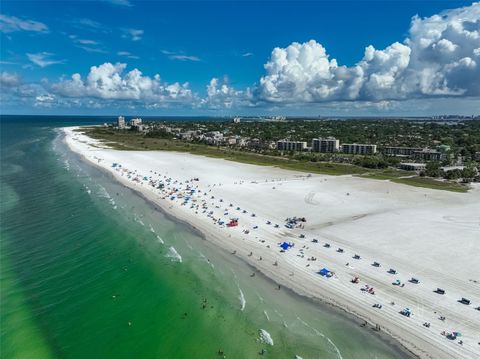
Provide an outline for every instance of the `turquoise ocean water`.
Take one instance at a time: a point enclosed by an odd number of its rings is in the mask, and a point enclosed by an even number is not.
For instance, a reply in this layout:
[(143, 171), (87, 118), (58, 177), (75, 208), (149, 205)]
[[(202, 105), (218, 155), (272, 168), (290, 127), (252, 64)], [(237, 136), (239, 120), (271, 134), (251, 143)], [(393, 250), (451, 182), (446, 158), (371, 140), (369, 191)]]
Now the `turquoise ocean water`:
[[(377, 337), (368, 329), (321, 304), (308, 301), (284, 290), (278, 291), (275, 285), (260, 276), (250, 277), (252, 269), (233, 256), (216, 248), (186, 227), (170, 219), (135, 193), (115, 182), (109, 175), (90, 166), (66, 149), (56, 128), (61, 126), (105, 122), (91, 118), (71, 117), (5, 117), (1, 118), (0, 300), (0, 353), (2, 358), (219, 358), (218, 351), (223, 351), (227, 358), (293, 358), (297, 355), (307, 358), (404, 358), (405, 354), (392, 344)], [(259, 340), (261, 328), (270, 334), (274, 345), (269, 345)], [(267, 350), (263, 356), (258, 353), (263, 349)]]

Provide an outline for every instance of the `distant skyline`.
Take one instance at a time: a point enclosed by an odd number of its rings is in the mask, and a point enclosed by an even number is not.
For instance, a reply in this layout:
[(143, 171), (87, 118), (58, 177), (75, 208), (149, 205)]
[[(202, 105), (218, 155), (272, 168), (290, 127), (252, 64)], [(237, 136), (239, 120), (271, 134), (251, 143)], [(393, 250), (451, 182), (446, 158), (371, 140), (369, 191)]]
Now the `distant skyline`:
[(144, 115), (181, 115), (216, 116), (239, 115), (373, 116), (425, 116), (447, 114), (480, 115), (480, 4), (466, 1), (318, 1), (296, 2), (283, 1), (243, 2), (102, 0), (98, 1), (3, 1), (0, 16), (0, 110), (1, 114)]

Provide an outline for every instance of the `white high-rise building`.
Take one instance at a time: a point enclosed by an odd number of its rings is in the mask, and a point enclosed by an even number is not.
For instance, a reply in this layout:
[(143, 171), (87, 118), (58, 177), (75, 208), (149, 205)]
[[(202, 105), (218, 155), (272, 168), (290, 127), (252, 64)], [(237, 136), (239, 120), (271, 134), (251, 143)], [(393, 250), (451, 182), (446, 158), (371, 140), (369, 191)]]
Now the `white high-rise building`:
[(375, 154), (377, 150), (377, 146), (372, 144), (342, 144), (342, 153), (353, 154), (368, 155)]
[(117, 126), (120, 128), (125, 128), (126, 122), (125, 123), (125, 118), (123, 116), (119, 116), (117, 120)]
[(329, 137), (324, 139), (320, 138), (312, 140), (312, 152), (329, 153), (338, 152), (339, 148), (339, 140), (336, 139), (332, 137)]
[(295, 141), (283, 140), (281, 141), (277, 141), (277, 150), (282, 151), (296, 151), (300, 152), (305, 150), (307, 146), (307, 143), (302, 141)]

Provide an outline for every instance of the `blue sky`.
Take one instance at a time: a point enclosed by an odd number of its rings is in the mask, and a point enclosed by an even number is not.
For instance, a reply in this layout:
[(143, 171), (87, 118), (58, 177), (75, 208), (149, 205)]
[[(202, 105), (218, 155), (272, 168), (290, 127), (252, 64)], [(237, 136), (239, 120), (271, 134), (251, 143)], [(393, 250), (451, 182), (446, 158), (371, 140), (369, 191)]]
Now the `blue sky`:
[[(0, 20), (1, 44), (2, 113), (114, 114), (118, 113), (175, 115), (180, 114), (301, 114), (312, 115), (427, 114), (450, 113), (479, 114), (479, 91), (473, 84), (480, 82), (480, 5), (462, 1), (356, 1), (260, 2), (207, 1), (188, 2), (114, 0), (110, 1), (3, 1)], [(74, 82), (73, 74), (79, 74)]]

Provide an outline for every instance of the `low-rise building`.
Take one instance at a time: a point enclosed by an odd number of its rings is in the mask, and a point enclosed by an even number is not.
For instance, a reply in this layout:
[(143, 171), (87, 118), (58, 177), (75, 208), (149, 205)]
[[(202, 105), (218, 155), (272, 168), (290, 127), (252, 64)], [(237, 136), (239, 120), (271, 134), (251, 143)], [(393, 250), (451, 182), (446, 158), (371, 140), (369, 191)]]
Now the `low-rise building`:
[(224, 139), (223, 133), (222, 133), (219, 131), (212, 131), (206, 133), (204, 138), (207, 143), (207, 144), (214, 145), (220, 145), (223, 143)]
[(237, 144), (237, 139), (234, 137), (230, 137), (226, 139), (226, 143), (227, 145), (231, 145), (232, 146)]
[(406, 147), (384, 147), (382, 151), (384, 155), (393, 156), (399, 156), (410, 157), (417, 151), (422, 151), (422, 148)]
[(134, 127), (135, 126), (141, 125), (142, 123), (142, 119), (140, 118), (134, 118), (129, 121), (130, 126)]
[(342, 144), (341, 147), (343, 153), (349, 154), (353, 154), (368, 155), (375, 154), (377, 151), (377, 146), (373, 144), (359, 144), (353, 143), (355, 144)]
[(297, 152), (306, 150), (307, 144), (305, 141), (297, 141), (283, 140), (279, 140), (281, 141), (277, 141), (277, 150), (280, 151), (297, 151)]
[(416, 151), (413, 153), (413, 157), (415, 160), (426, 161), (441, 161), (443, 156), (441, 152), (435, 150), (427, 149), (423, 149), (420, 151)]
[(463, 171), (465, 168), (465, 166), (443, 166), (445, 167), (440, 167), (440, 170), (444, 172), (449, 172), (454, 170), (458, 170)]
[(411, 171), (416, 171), (418, 172), (426, 170), (426, 164), (424, 163), (400, 163), (399, 166), (399, 168), (404, 170)]
[(332, 137), (328, 137), (330, 138), (321, 138), (313, 139), (312, 142), (312, 152), (329, 153), (338, 152), (340, 146), (339, 144), (339, 140), (336, 139)]

